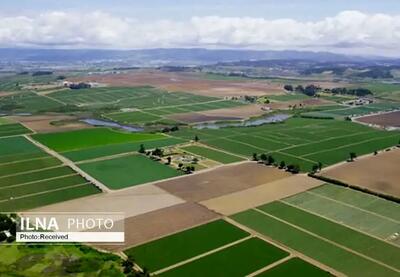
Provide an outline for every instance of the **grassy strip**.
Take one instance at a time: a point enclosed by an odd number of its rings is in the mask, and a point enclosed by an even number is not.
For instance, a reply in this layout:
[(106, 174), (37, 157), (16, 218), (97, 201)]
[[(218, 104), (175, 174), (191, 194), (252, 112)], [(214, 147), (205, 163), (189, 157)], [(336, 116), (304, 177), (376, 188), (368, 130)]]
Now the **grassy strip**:
[(196, 256), (248, 236), (249, 234), (223, 220), (218, 220), (213, 222), (203, 225), (175, 234), (126, 250), (125, 252), (130, 258), (135, 260), (141, 267), (145, 267), (152, 271), (156, 271)]
[(378, 276), (393, 277), (398, 276), (398, 273), (385, 267), (371, 261), (360, 256), (347, 251), (341, 248), (291, 226), (278, 220), (263, 214), (254, 210), (249, 210), (232, 216), (234, 220), (255, 230), (256, 231), (273, 239), (322, 263), (332, 268), (349, 276), (353, 276), (374, 277)]
[(189, 276), (221, 276), (238, 277), (245, 276), (262, 268), (287, 256), (289, 254), (282, 250), (264, 241), (257, 238), (252, 238), (242, 242), (184, 265), (165, 272), (159, 275), (160, 276), (188, 277)]

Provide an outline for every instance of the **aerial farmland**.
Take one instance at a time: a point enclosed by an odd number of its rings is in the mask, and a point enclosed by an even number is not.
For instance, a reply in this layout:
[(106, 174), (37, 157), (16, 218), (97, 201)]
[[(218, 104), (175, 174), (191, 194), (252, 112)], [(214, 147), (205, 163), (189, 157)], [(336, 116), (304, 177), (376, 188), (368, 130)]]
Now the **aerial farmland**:
[(400, 277), (400, 18), (400, 4), (395, 1), (380, 1), (370, 4), (352, 0), (327, 3), (300, 0), (295, 3), (250, 0), (246, 1), (169, 1), (167, 6), (159, 0), (139, 1), (51, 1), (3, 1), (0, 10), (0, 277), (293, 277)]

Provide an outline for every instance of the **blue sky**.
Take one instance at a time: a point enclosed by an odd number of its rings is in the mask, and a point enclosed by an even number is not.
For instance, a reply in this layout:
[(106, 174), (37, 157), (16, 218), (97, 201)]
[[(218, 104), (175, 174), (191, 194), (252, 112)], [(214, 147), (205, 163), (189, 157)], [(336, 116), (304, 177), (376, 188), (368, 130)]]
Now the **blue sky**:
[(1, 0), (0, 8), (0, 13), (9, 15), (28, 14), (57, 10), (62, 11), (87, 11), (100, 10), (118, 15), (139, 18), (143, 20), (162, 19), (179, 19), (183, 20), (195, 16), (201, 16), (216, 15), (226, 17), (261, 17), (270, 19), (283, 18), (291, 18), (299, 20), (314, 20), (335, 15), (344, 10), (356, 10), (367, 13), (375, 13), (400, 14), (400, 0), (379, 0), (375, 1), (357, 0), (335, 0), (331, 1), (315, 0), (238, 0), (131, 0), (10, 0)]
[(335, 0), (329, 1), (313, 0), (187, 0), (38, 0), (0, 0), (0, 47), (74, 48), (135, 49), (141, 48), (180, 47), (223, 48), (269, 50), (299, 50), (326, 51), (362, 55), (376, 55), (399, 56), (398, 51), (400, 47), (400, 0), (367, 1), (363, 0)]

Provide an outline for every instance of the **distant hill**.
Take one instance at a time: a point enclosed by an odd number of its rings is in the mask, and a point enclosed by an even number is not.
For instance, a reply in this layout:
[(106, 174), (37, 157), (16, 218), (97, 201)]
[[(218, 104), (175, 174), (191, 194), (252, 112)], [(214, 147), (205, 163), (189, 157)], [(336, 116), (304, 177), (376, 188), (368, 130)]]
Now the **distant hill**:
[(366, 60), (365, 58), (322, 52), (296, 51), (267, 51), (245, 50), (214, 50), (194, 48), (192, 49), (156, 49), (134, 50), (109, 50), (87, 49), (80, 50), (48, 49), (5, 48), (0, 49), (0, 62), (41, 62), (58, 63), (63, 62), (67, 63), (86, 62), (128, 62), (133, 65), (198, 65), (244, 61), (277, 60), (298, 60), (320, 62), (349, 62), (362, 61)]

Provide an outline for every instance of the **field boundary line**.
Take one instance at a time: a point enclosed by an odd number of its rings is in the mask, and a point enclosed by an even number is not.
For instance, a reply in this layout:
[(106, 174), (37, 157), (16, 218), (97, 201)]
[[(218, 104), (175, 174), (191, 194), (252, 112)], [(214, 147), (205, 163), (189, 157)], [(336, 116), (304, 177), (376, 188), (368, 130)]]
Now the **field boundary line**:
[(289, 253), (289, 257), (292, 253), (292, 257), (298, 257), (312, 264), (329, 272), (333, 272), (335, 276), (345, 277), (346, 276), (342, 273), (316, 260), (296, 250), (291, 248), (284, 244), (278, 241), (273, 239), (268, 236), (258, 232), (251, 228), (238, 222), (233, 219), (229, 217), (223, 217), (227, 222), (245, 231), (278, 248), (284, 251)]
[(257, 212), (265, 215), (279, 221), (296, 229), (304, 233), (306, 233), (321, 240), (331, 244), (346, 251), (359, 256), (372, 262), (378, 264), (391, 270), (400, 273), (400, 269), (397, 269), (391, 266), (358, 252), (352, 249), (335, 242), (316, 234), (301, 227), (291, 223), (284, 220), (261, 210), (257, 208), (253, 208), (253, 210)]
[(0, 187), (0, 191), (4, 189), (7, 189), (22, 186), (28, 185), (45, 181), (49, 181), (57, 179), (66, 178), (64, 177), (81, 176), (75, 172), (75, 173), (68, 174), (66, 175), (58, 176), (50, 178), (37, 180), (29, 182), (21, 183), (13, 185), (7, 186), (2, 186)]
[(365, 210), (356, 206), (351, 205), (335, 199), (310, 191), (306, 191), (306, 193), (308, 193), (317, 197), (318, 197), (332, 201), (342, 205), (346, 206), (362, 211), (366, 213), (376, 215), (374, 216), (380, 217), (389, 221), (391, 221), (395, 223), (400, 224), (400, 221), (398, 221), (394, 219), (371, 211)]
[(177, 263), (167, 267), (154, 272), (150, 275), (158, 275), (158, 274), (166, 272), (175, 268), (179, 267), (197, 260), (223, 250), (229, 248), (233, 246), (241, 243), (250, 239), (254, 237), (253, 235), (249, 234), (248, 236), (224, 245), (206, 252), (183, 261)]
[(254, 277), (261, 273), (262, 273), (279, 265), (290, 260), (291, 259), (295, 257), (290, 253), (288, 253), (290, 254), (286, 257), (279, 260), (264, 267), (256, 271), (251, 273), (251, 274), (246, 275), (246, 277)]
[(52, 190), (43, 191), (35, 193), (28, 194), (10, 199), (6, 199), (0, 200), (0, 203), (5, 203), (10, 201), (17, 200), (25, 198), (28, 198), (32, 196), (36, 196), (38, 195), (45, 194), (57, 191), (66, 190), (66, 189), (78, 187), (87, 185), (91, 185), (91, 183), (89, 182), (86, 182), (82, 183), (60, 188)]
[(2, 176), (0, 176), (0, 182), (2, 178), (14, 177), (15, 176), (22, 175), (26, 174), (33, 173), (46, 170), (48, 169), (52, 169), (65, 166), (61, 162), (61, 164), (53, 166), (37, 169), (26, 171), (16, 173)]
[(295, 158), (309, 162), (310, 162), (314, 164), (318, 164), (318, 162), (316, 162), (316, 161), (305, 158), (304, 158), (301, 156), (297, 156), (284, 152), (279, 151), (281, 150), (277, 150), (275, 151), (269, 152), (272, 153), (276, 152), (284, 155), (290, 156), (294, 158)]
[(23, 160), (18, 160), (10, 162), (0, 163), (0, 167), (4, 165), (8, 165), (15, 164), (21, 162), (33, 161), (45, 159), (50, 157), (47, 155), (45, 156), (34, 158)]
[[(180, 146), (179, 148), (190, 153), (194, 155), (196, 155), (201, 156), (201, 155), (194, 153), (191, 152), (191, 151), (183, 149), (182, 148), (186, 147), (195, 146), (206, 148), (207, 148), (214, 151), (219, 152), (225, 153), (225, 154), (238, 157), (238, 158), (242, 158), (246, 160), (248, 160), (248, 157), (242, 156), (237, 154), (231, 153), (225, 150), (221, 150), (217, 148), (209, 146), (205, 144), (201, 143), (197, 143), (191, 144), (189, 143), (188, 145), (184, 146)], [(212, 160), (211, 158), (210, 160)], [(218, 162), (217, 160), (216, 162)]]
[(307, 210), (301, 207), (294, 205), (283, 200), (278, 200), (278, 202), (281, 202), (287, 205), (292, 207), (303, 211), (314, 215), (325, 219), (339, 225), (343, 225), (343, 226), (352, 230), (360, 233), (370, 237), (381, 241), (387, 243), (396, 247), (400, 247), (399, 245), (395, 245), (395, 244), (382, 238), (376, 236), (372, 234), (370, 234), (364, 231), (360, 230), (357, 229), (342, 222), (337, 221), (333, 219), (327, 217), (323, 215), (321, 215), (312, 211)]
[(110, 190), (108, 187), (85, 172), (76, 165), (71, 161), (65, 157), (57, 153), (56, 151), (52, 150), (46, 146), (36, 141), (32, 138), (28, 136), (25, 135), (25, 138), (32, 142), (35, 145), (39, 147), (47, 153), (61, 161), (66, 165), (68, 166), (87, 180), (94, 184), (94, 185), (99, 187), (103, 191), (109, 192)]

